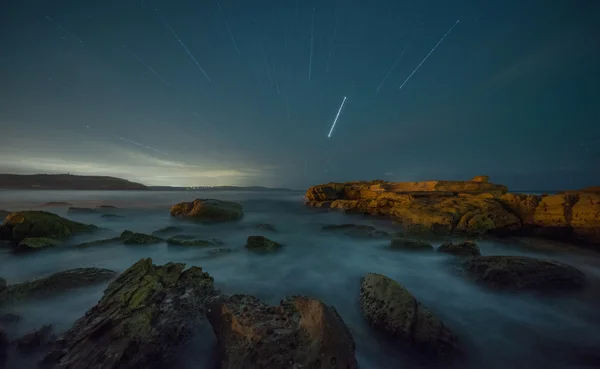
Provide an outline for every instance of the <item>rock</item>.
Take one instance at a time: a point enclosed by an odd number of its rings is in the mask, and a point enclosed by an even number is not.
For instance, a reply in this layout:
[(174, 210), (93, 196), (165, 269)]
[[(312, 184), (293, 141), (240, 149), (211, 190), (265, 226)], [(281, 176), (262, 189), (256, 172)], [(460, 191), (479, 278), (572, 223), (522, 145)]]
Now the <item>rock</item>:
[(296, 296), (283, 299), (279, 306), (268, 306), (253, 296), (243, 295), (213, 298), (208, 306), (208, 317), (217, 338), (221, 369), (253, 369), (308, 368), (354, 369), (358, 368), (354, 353), (355, 345), (349, 330), (335, 309), (327, 306), (318, 300)]
[(6, 233), (13, 242), (18, 242), (26, 238), (48, 238), (57, 240), (61, 240), (76, 234), (91, 232), (98, 228), (93, 225), (89, 225), (72, 221), (61, 217), (52, 213), (41, 211), (26, 211), (13, 213), (7, 216), (2, 225), (4, 232), (0, 231), (2, 234)]
[(178, 263), (168, 263), (162, 266), (154, 266), (151, 259), (142, 259), (128, 269), (109, 285), (100, 301), (81, 318), (74, 323), (73, 327), (55, 342), (49, 354), (44, 358), (43, 362), (55, 369), (78, 369), (84, 367), (88, 369), (155, 369), (171, 367), (181, 345), (188, 341), (197, 325), (203, 321), (205, 313), (205, 303), (215, 293), (212, 277), (195, 266), (184, 271), (185, 265)]
[(165, 227), (153, 232), (152, 235), (158, 235), (168, 233), (180, 232), (182, 229), (179, 227), (172, 226), (169, 226)]
[(6, 280), (0, 277), (0, 293), (6, 289), (7, 287), (7, 285)]
[(164, 240), (158, 237), (141, 233), (136, 233), (128, 230), (124, 230), (120, 236), (121, 241), (125, 244), (128, 245), (154, 244), (164, 242)]
[(188, 246), (211, 246), (222, 245), (223, 242), (216, 240), (206, 240), (196, 239), (192, 235), (191, 238), (179, 236), (177, 236), (167, 239), (167, 243), (171, 245)]
[(390, 241), (389, 248), (396, 250), (413, 251), (433, 251), (433, 246), (425, 241), (412, 239), (402, 238), (395, 238)]
[(438, 249), (439, 252), (443, 252), (451, 254), (458, 256), (477, 256), (481, 255), (480, 249), (477, 244), (473, 241), (465, 241), (458, 243), (445, 243), (441, 245)]
[(215, 248), (217, 249), (212, 249), (207, 251), (207, 255), (210, 257), (216, 257), (220, 255), (226, 254), (234, 252), (235, 251), (229, 248)]
[(75, 207), (69, 207), (68, 209), (68, 213), (81, 214), (94, 214), (98, 213), (98, 209), (89, 208)]
[(19, 252), (32, 251), (40, 250), (45, 248), (57, 246), (61, 244), (61, 241), (54, 239), (50, 238), (38, 237), (29, 237), (31, 238), (26, 238), (20, 241), (15, 251)]
[(95, 285), (101, 283), (106, 282), (115, 277), (117, 273), (108, 269), (92, 268), (77, 268), (53, 274), (47, 277), (34, 279), (18, 284), (8, 286), (4, 291), (0, 292), (0, 304), (36, 298), (41, 298), (65, 292), (77, 288)]
[(383, 238), (388, 237), (388, 233), (383, 231), (379, 231), (374, 227), (366, 225), (343, 224), (341, 225), (327, 225), (322, 227), (322, 231), (339, 232), (345, 235), (352, 237), (363, 238)]
[(274, 226), (270, 224), (263, 223), (255, 225), (257, 226), (254, 227), (261, 230), (263, 230), (271, 232), (277, 232)]
[(115, 237), (113, 238), (96, 240), (87, 242), (81, 243), (75, 246), (75, 247), (79, 248), (83, 248), (102, 245), (104, 244), (117, 243), (121, 243), (122, 241), (121, 237)]
[(586, 277), (582, 272), (571, 266), (557, 262), (519, 256), (479, 256), (465, 261), (465, 268), (468, 275), (476, 282), (491, 288), (498, 290), (550, 292), (581, 289), (586, 283)]
[(16, 346), (18, 350), (25, 353), (43, 348), (48, 345), (55, 341), (56, 337), (53, 333), (53, 325), (45, 325), (37, 330), (28, 333), (16, 341)]
[(243, 210), (241, 205), (234, 202), (211, 199), (197, 199), (192, 202), (184, 202), (174, 205), (171, 209), (171, 215), (177, 217), (188, 218), (201, 221), (212, 222), (220, 222), (238, 220), (243, 217)]
[(11, 214), (11, 212), (6, 210), (1, 210), (0, 208), (0, 222), (3, 222), (6, 217), (10, 214)]
[(281, 244), (277, 242), (271, 240), (263, 236), (249, 236), (247, 240), (246, 248), (251, 251), (260, 252), (271, 252), (276, 251), (281, 248)]
[(52, 207), (65, 206), (69, 206), (73, 205), (67, 202), (48, 202), (40, 206), (45, 207)]
[(0, 325), (7, 325), (17, 323), (22, 319), (22, 317), (16, 314), (10, 313), (6, 313), (4, 314), (0, 314)]
[[(361, 280), (360, 297), (360, 306), (364, 316), (374, 327), (389, 334), (397, 340), (401, 348), (407, 351), (415, 350), (434, 358), (442, 358), (448, 360), (462, 356), (462, 350), (455, 334), (438, 319), (406, 289), (395, 281), (381, 274), (369, 273)], [(449, 365), (449, 360), (444, 362)]]

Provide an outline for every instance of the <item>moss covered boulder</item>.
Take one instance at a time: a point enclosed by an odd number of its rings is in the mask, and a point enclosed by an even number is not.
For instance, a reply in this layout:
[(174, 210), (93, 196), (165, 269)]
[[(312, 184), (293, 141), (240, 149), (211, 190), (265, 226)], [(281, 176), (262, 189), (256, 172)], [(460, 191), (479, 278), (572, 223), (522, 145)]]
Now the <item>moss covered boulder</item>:
[(478, 256), (465, 262), (465, 269), (468, 275), (476, 282), (496, 290), (525, 291), (531, 291), (547, 293), (580, 289), (586, 285), (586, 277), (584, 273), (573, 267), (559, 262), (519, 256)]
[(433, 251), (433, 246), (430, 244), (424, 241), (416, 239), (404, 238), (395, 238), (390, 241), (389, 248), (393, 250), (406, 251)]
[(271, 240), (263, 236), (249, 236), (247, 240), (246, 248), (251, 251), (258, 252), (271, 252), (276, 251), (280, 249), (282, 245), (279, 243)]
[(32, 237), (30, 238), (26, 238), (20, 241), (15, 249), (16, 252), (34, 251), (46, 248), (51, 247), (57, 246), (61, 244), (61, 241), (54, 239), (50, 238), (38, 237)]
[(43, 362), (53, 368), (70, 369), (88, 368), (93, 369), (142, 369), (155, 369), (172, 367), (180, 346), (189, 340), (193, 332), (204, 319), (206, 302), (214, 293), (213, 278), (198, 267), (192, 267), (186, 270), (184, 264), (176, 263), (168, 263), (162, 266), (153, 265), (151, 259), (142, 259), (128, 269), (109, 285), (100, 301), (81, 318), (74, 323), (73, 327), (57, 340)]
[(375, 227), (366, 225), (346, 224), (340, 225), (327, 225), (322, 227), (322, 231), (339, 233), (350, 237), (361, 238), (383, 238), (388, 237), (388, 233), (383, 231), (377, 230)]
[(396, 339), (402, 351), (415, 351), (423, 354), (423, 358), (428, 357), (437, 359), (444, 358), (446, 364), (450, 364), (451, 359), (459, 359), (463, 354), (457, 336), (437, 318), (405, 288), (395, 281), (381, 274), (369, 273), (361, 280), (360, 297), (360, 306), (364, 316), (374, 327), (390, 335)]
[(107, 282), (115, 277), (117, 273), (108, 269), (92, 268), (77, 268), (53, 274), (47, 277), (34, 279), (18, 284), (8, 286), (4, 291), (0, 292), (0, 304), (38, 298), (50, 297), (73, 289), (95, 285)]
[(480, 249), (477, 244), (473, 241), (463, 241), (465, 242), (453, 243), (445, 243), (440, 246), (437, 251), (446, 253), (462, 257), (477, 256), (481, 255)]
[(263, 369), (300, 368), (357, 369), (358, 365), (354, 355), (355, 345), (349, 330), (335, 309), (315, 299), (297, 296), (284, 298), (278, 306), (268, 306), (253, 296), (243, 295), (215, 297), (208, 305), (208, 317), (218, 341), (218, 349), (221, 361), (219, 367), (223, 369)]
[(94, 231), (98, 228), (95, 226), (72, 221), (52, 213), (41, 211), (24, 211), (9, 214), (4, 221), (2, 225), (4, 231), (0, 233), (9, 234), (10, 240), (17, 243), (27, 238), (47, 238), (61, 240), (69, 237), (73, 235)]
[(165, 241), (161, 238), (154, 236), (141, 233), (138, 233), (127, 230), (124, 230), (120, 236), (121, 241), (125, 244), (128, 245), (154, 244), (163, 242)]
[(196, 220), (206, 222), (221, 222), (238, 220), (243, 217), (243, 209), (241, 205), (235, 202), (212, 199), (197, 199), (192, 202), (184, 202), (174, 205), (171, 209), (170, 213), (172, 216)]

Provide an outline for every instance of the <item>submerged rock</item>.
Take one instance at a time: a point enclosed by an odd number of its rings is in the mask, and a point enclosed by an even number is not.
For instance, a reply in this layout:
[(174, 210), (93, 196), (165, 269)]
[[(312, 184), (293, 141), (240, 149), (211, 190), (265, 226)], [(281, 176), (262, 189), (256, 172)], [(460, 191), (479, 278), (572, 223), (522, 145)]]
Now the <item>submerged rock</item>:
[(24, 211), (9, 214), (4, 221), (0, 233), (9, 235), (9, 239), (17, 243), (26, 238), (47, 238), (61, 240), (76, 234), (91, 232), (98, 228), (93, 225), (89, 225), (72, 221), (52, 213), (41, 211)]
[(413, 239), (403, 238), (395, 238), (390, 241), (389, 248), (394, 250), (413, 251), (433, 251), (433, 246), (425, 241)]
[(354, 369), (358, 368), (354, 353), (355, 345), (349, 330), (335, 309), (327, 306), (318, 300), (305, 297), (289, 297), (282, 300), (279, 306), (268, 306), (253, 296), (245, 295), (230, 296), (214, 298), (208, 305), (208, 317), (217, 338), (221, 369), (265, 369), (296, 368), (319, 369), (323, 368), (338, 369)]
[(40, 298), (50, 296), (68, 291), (72, 289), (94, 285), (105, 282), (115, 277), (117, 273), (108, 269), (92, 268), (77, 268), (53, 274), (47, 277), (34, 279), (18, 284), (8, 286), (4, 291), (0, 292), (0, 304), (35, 298)]
[(550, 292), (581, 289), (586, 283), (586, 277), (584, 273), (571, 266), (553, 261), (519, 256), (478, 256), (465, 262), (467, 274), (476, 282), (491, 288), (500, 290)]
[(26, 238), (20, 241), (15, 251), (19, 252), (24, 251), (34, 251), (39, 250), (45, 248), (56, 246), (61, 244), (61, 241), (55, 239), (49, 238), (40, 237), (36, 238), (32, 237), (30, 238)]
[(198, 267), (192, 267), (184, 271), (185, 265), (178, 263), (168, 263), (162, 266), (153, 265), (151, 259), (142, 259), (128, 269), (109, 285), (100, 301), (81, 318), (74, 323), (73, 327), (55, 342), (50, 353), (43, 360), (45, 364), (57, 369), (78, 369), (84, 367), (89, 369), (159, 369), (171, 367), (179, 346), (188, 341), (198, 323), (202, 322), (205, 311), (205, 303), (214, 293), (213, 278)]
[(377, 230), (375, 227), (366, 225), (346, 224), (340, 225), (327, 225), (322, 227), (322, 231), (339, 232), (350, 237), (365, 238), (380, 238), (389, 237), (387, 232)]
[(207, 255), (210, 257), (216, 257), (220, 255), (228, 254), (233, 252), (235, 251), (229, 248), (215, 248), (217, 249), (212, 249), (207, 251)]
[(180, 227), (172, 226), (167, 226), (156, 231), (152, 232), (152, 235), (158, 235), (168, 233), (180, 232), (182, 230)]
[(265, 223), (261, 223), (256, 225), (255, 224), (255, 228), (266, 231), (273, 232), (277, 232), (276, 228), (273, 225)]
[(245, 247), (249, 250), (259, 252), (271, 252), (280, 249), (282, 245), (279, 243), (271, 240), (263, 236), (248, 236), (247, 243)]
[(121, 237), (115, 237), (113, 238), (96, 240), (92, 241), (85, 242), (77, 245), (74, 247), (81, 248), (89, 247), (119, 242), (123, 242), (122, 241)]
[(360, 306), (364, 316), (374, 327), (387, 333), (397, 339), (402, 348), (407, 351), (416, 350), (429, 356), (449, 359), (462, 357), (462, 350), (455, 334), (438, 319), (405, 288), (395, 281), (381, 274), (369, 273), (361, 280), (360, 299)]
[(152, 244), (160, 243), (165, 241), (163, 239), (158, 237), (141, 233), (136, 233), (128, 230), (124, 230), (120, 236), (121, 241), (125, 244), (128, 245)]
[(439, 252), (443, 252), (451, 254), (458, 256), (477, 256), (481, 255), (480, 249), (477, 244), (473, 241), (465, 241), (458, 243), (445, 243), (441, 245), (438, 249)]
[(179, 235), (174, 237), (167, 239), (167, 243), (172, 245), (185, 246), (215, 246), (224, 244), (218, 240), (206, 240), (196, 239), (195, 236), (187, 236)]
[(16, 341), (16, 346), (18, 350), (26, 353), (32, 351), (36, 350), (41, 349), (55, 341), (56, 337), (53, 332), (53, 325), (45, 325), (37, 330), (28, 333)]
[(193, 219), (195, 220), (211, 222), (220, 222), (238, 220), (243, 217), (243, 209), (241, 205), (234, 202), (212, 199), (197, 199), (192, 202), (184, 202), (174, 205), (171, 209), (170, 214), (173, 216)]

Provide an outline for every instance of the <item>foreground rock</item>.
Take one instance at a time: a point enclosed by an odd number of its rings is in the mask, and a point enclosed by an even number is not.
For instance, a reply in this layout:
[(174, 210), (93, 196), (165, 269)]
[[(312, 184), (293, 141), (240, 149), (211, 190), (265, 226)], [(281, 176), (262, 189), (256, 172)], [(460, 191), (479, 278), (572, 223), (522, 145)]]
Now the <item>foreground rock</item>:
[(405, 238), (395, 238), (390, 241), (389, 248), (393, 250), (408, 251), (433, 251), (433, 246), (425, 241)]
[(364, 182), (330, 183), (309, 188), (306, 194), (307, 205), (320, 208), (329, 208), (368, 214), (388, 216), (402, 225), (408, 232), (457, 233), (477, 235), (491, 233), (502, 235), (536, 235), (580, 241), (600, 243), (600, 193), (592, 191), (578, 191), (546, 196), (507, 193), (507, 187), (490, 183), (486, 177), (477, 177), (470, 181), (385, 182), (381, 181)]
[(138, 233), (127, 230), (124, 230), (120, 236), (120, 240), (126, 245), (133, 245), (154, 244), (163, 242), (165, 241), (161, 238), (154, 236), (141, 233)]
[(192, 202), (184, 202), (176, 204), (172, 207), (170, 212), (172, 216), (186, 218), (208, 222), (221, 222), (237, 220), (241, 219), (243, 216), (243, 209), (241, 205), (234, 202), (211, 199), (197, 199)]
[(36, 350), (42, 349), (50, 344), (55, 341), (56, 337), (53, 332), (53, 325), (45, 325), (39, 329), (28, 333), (24, 335), (24, 336), (17, 340), (17, 344), (16, 348), (20, 351), (25, 353)]
[(546, 293), (580, 289), (586, 285), (586, 275), (574, 267), (561, 263), (528, 257), (514, 256), (480, 256), (468, 260), (465, 264), (467, 274), (476, 282), (491, 288), (498, 290), (525, 291), (533, 291)]
[(43, 238), (57, 240), (63, 240), (73, 235), (95, 231), (97, 227), (93, 225), (89, 225), (72, 221), (52, 213), (41, 211), (23, 211), (9, 214), (4, 221), (0, 229), (0, 234), (17, 245), (26, 238)]
[(247, 240), (246, 248), (251, 251), (258, 252), (271, 252), (276, 251), (280, 249), (282, 245), (279, 243), (271, 240), (263, 236), (249, 236)]
[(340, 225), (331, 225), (323, 226), (322, 229), (323, 231), (340, 233), (350, 237), (363, 238), (384, 238), (389, 236), (387, 232), (377, 230), (375, 227), (366, 225), (346, 224)]
[(51, 351), (44, 359), (44, 363), (55, 369), (78, 369), (84, 367), (90, 369), (155, 369), (171, 367), (175, 358), (177, 348), (190, 338), (196, 324), (202, 321), (205, 311), (205, 303), (214, 293), (213, 278), (198, 267), (192, 267), (184, 271), (185, 264), (171, 263), (160, 266), (153, 265), (151, 259), (142, 259), (128, 269), (109, 285), (100, 301), (74, 324), (72, 328), (56, 341)]
[(235, 295), (228, 297), (217, 297), (209, 303), (208, 318), (217, 337), (221, 369), (267, 369), (294, 368), (319, 369), (323, 368), (340, 369), (356, 369), (358, 366), (354, 355), (355, 347), (353, 339), (347, 327), (335, 309), (327, 306), (317, 300), (305, 297), (289, 297), (282, 300), (280, 306), (268, 306), (253, 296), (243, 295)]
[[(360, 305), (364, 316), (374, 327), (387, 333), (398, 340), (401, 349), (408, 351), (416, 350), (426, 355), (447, 360), (457, 359), (462, 356), (462, 350), (456, 336), (424, 306), (413, 297), (410, 292), (397, 282), (381, 274), (369, 273), (361, 280), (360, 299)], [(446, 365), (451, 362), (445, 361)]]
[(480, 249), (476, 243), (472, 241), (463, 241), (465, 242), (453, 243), (445, 243), (440, 246), (437, 251), (447, 253), (458, 256), (477, 256), (481, 255)]
[(53, 274), (47, 277), (34, 279), (18, 284), (8, 286), (4, 291), (0, 292), (0, 304), (19, 301), (36, 298), (48, 297), (77, 288), (90, 286), (106, 282), (115, 277), (117, 273), (108, 269), (92, 268), (77, 268)]

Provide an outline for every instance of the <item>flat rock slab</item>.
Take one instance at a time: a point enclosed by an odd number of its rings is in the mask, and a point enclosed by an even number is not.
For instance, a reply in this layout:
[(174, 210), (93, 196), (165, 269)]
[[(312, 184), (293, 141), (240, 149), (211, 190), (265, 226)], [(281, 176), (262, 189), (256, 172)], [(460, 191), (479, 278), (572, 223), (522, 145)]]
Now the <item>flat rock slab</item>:
[(347, 327), (335, 309), (327, 306), (318, 300), (305, 297), (289, 297), (282, 300), (279, 306), (268, 306), (253, 296), (245, 295), (215, 297), (208, 305), (208, 318), (217, 337), (222, 369), (279, 369), (283, 368), (296, 369), (358, 369), (354, 353), (355, 347), (353, 339)]
[(170, 214), (173, 216), (208, 222), (221, 222), (238, 220), (243, 217), (243, 209), (241, 205), (235, 202), (212, 199), (197, 199), (192, 202), (184, 202), (174, 205), (171, 209)]

